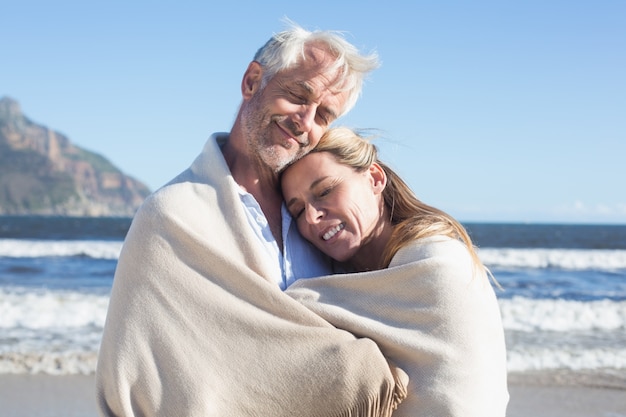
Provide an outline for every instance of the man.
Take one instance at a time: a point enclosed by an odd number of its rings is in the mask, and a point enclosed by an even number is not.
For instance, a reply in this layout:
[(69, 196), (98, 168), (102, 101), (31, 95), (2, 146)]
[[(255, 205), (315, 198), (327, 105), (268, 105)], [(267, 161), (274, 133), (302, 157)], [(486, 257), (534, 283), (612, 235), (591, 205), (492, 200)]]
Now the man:
[(359, 338), (333, 327), (281, 291), (296, 277), (318, 275), (325, 271), (312, 251), (290, 227), (289, 216), (282, 216), (278, 179), (279, 171), (314, 147), (331, 122), (354, 106), (365, 75), (377, 65), (376, 55), (362, 55), (334, 31), (309, 32), (295, 25), (271, 38), (257, 53), (244, 74), (241, 86), (243, 102), (229, 134), (214, 133), (190, 168), (148, 198), (134, 219), (119, 259), (96, 372), (98, 404), (102, 416), (322, 416), (343, 415), (388, 416), (405, 395), (406, 374), (388, 364), (373, 341)]

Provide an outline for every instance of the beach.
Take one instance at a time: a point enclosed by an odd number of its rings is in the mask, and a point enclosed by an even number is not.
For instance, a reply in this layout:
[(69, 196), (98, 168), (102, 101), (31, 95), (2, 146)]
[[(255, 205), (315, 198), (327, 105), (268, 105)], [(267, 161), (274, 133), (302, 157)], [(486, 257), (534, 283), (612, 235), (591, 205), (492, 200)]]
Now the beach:
[[(467, 224), (468, 229), (479, 246), (479, 254), (503, 288), (495, 291), (500, 305), (507, 346), (510, 395), (508, 417), (626, 417), (626, 225)], [(115, 268), (130, 219), (70, 218), (0, 217), (0, 417), (97, 417), (93, 374), (106, 316)]]
[[(609, 377), (604, 383), (593, 386), (581, 385), (587, 377), (583, 374), (565, 381), (559, 373), (542, 372), (535, 374), (511, 374), (509, 387), (511, 398), (508, 409), (507, 417), (626, 417), (626, 390), (617, 387), (620, 381), (611, 382)], [(94, 376), (75, 375), (57, 376), (42, 374), (31, 375), (17, 374), (2, 374), (0, 378), (0, 393), (1, 415), (8, 417), (97, 417), (94, 386), (95, 380)]]

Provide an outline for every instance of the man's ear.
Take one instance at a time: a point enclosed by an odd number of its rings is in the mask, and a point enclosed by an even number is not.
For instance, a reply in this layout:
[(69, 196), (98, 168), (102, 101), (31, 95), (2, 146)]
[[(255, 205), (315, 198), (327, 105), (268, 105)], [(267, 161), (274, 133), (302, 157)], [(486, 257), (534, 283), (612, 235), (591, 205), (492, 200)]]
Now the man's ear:
[(243, 99), (248, 99), (256, 93), (260, 86), (263, 74), (263, 70), (260, 64), (256, 61), (252, 61), (249, 65), (244, 74), (241, 85), (242, 95)]
[(381, 166), (377, 163), (374, 163), (370, 166), (369, 171), (372, 181), (373, 189), (375, 193), (382, 193), (386, 186), (387, 182), (387, 177), (385, 172)]

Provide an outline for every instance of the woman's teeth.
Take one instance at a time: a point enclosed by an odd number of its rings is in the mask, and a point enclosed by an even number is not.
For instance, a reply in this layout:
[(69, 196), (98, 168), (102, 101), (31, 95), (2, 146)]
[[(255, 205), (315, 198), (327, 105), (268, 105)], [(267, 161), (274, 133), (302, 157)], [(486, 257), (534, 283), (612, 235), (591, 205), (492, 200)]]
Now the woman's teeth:
[(344, 228), (344, 223), (340, 224), (328, 231), (323, 235), (323, 240), (327, 241), (328, 240), (334, 236), (337, 233)]

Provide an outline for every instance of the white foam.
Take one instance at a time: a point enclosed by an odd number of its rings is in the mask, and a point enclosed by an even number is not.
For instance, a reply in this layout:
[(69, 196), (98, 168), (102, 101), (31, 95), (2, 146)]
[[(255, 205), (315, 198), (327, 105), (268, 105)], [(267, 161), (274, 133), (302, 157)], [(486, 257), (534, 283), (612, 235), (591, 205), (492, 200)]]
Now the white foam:
[(586, 302), (557, 299), (531, 299), (519, 297), (515, 297), (511, 299), (499, 299), (504, 329), (528, 332), (543, 331), (551, 331), (562, 332), (596, 330), (619, 330), (626, 331), (626, 301), (599, 300)]
[(626, 350), (621, 347), (612, 347), (589, 349), (571, 348), (566, 346), (559, 349), (538, 348), (526, 349), (518, 349), (521, 347), (512, 347), (508, 349), (507, 356), (507, 366), (509, 371), (551, 370), (556, 369), (583, 370), (605, 369), (609, 368), (616, 369), (626, 369)]
[(94, 372), (100, 342), (109, 300), (108, 295), (99, 295), (66, 290), (41, 290), (35, 291), (17, 288), (0, 288), (0, 373), (90, 374)]
[(607, 368), (616, 369), (626, 369), (626, 301), (599, 300), (586, 302), (562, 300), (515, 298), (499, 300), (505, 331), (507, 335), (507, 347), (508, 367), (510, 371), (546, 370), (553, 369), (590, 370)]
[(626, 250), (599, 250), (557, 249), (520, 249), (498, 248), (482, 248), (478, 250), (479, 258), (489, 267), (526, 268), (556, 268), (572, 270), (591, 270), (610, 271), (626, 269)]
[(23, 329), (32, 329), (81, 328), (91, 326), (102, 328), (108, 305), (108, 295), (100, 295), (67, 290), (39, 290), (35, 292), (18, 289), (0, 288), (0, 329), (18, 328)]
[[(90, 374), (95, 371), (96, 360), (109, 300), (108, 295), (65, 290), (34, 290), (0, 288), (0, 373)], [(559, 300), (540, 300), (517, 297), (512, 299), (499, 299), (503, 323), (507, 335), (508, 365), (510, 371), (521, 371), (551, 369), (597, 369), (601, 368), (626, 369), (626, 302), (605, 300), (587, 302)]]
[(59, 353), (45, 353), (41, 352), (29, 353), (19, 353), (13, 352), (0, 354), (0, 374), (35, 374), (42, 373), (54, 375), (73, 375), (80, 374), (89, 375), (95, 372), (97, 361), (97, 352), (70, 351)]
[(59, 257), (82, 256), (87, 256), (96, 259), (118, 259), (123, 242), (119, 241), (79, 240), (69, 240), (65, 241), (55, 240), (38, 240), (16, 239), (0, 239), (0, 257), (30, 258), (59, 256)]
[[(599, 250), (559, 249), (522, 249), (500, 248), (480, 248), (478, 253), (482, 261), (489, 267), (522, 268), (557, 268), (573, 270), (591, 270), (610, 271), (626, 269), (626, 250)], [(55, 256), (86, 256), (97, 259), (118, 259), (122, 247), (123, 241), (83, 240), (54, 240), (0, 239), (0, 257), (30, 257), (28, 258)]]

